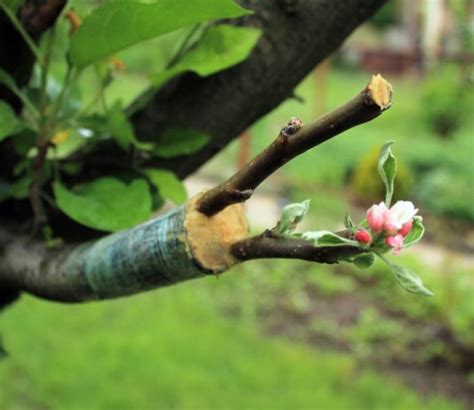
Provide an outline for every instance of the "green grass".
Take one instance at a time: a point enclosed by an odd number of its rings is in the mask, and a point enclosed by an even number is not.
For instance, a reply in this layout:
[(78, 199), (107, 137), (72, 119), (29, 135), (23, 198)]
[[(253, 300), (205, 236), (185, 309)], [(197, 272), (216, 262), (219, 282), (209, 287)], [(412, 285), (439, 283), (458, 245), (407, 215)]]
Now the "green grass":
[[(18, 409), (141, 409), (164, 408), (197, 409), (219, 408), (226, 409), (249, 408), (400, 409), (417, 408), (446, 410), (460, 407), (443, 399), (424, 400), (392, 379), (387, 379), (373, 370), (360, 370), (350, 355), (312, 350), (300, 345), (273, 341), (261, 337), (246, 322), (225, 320), (210, 297), (217, 292), (228, 292), (222, 281), (210, 279), (121, 300), (77, 306), (67, 306), (44, 302), (27, 297), (0, 316), (0, 327), (11, 357), (0, 363), (0, 408), (7, 410)], [(229, 281), (235, 283), (245, 279), (228, 276)]]

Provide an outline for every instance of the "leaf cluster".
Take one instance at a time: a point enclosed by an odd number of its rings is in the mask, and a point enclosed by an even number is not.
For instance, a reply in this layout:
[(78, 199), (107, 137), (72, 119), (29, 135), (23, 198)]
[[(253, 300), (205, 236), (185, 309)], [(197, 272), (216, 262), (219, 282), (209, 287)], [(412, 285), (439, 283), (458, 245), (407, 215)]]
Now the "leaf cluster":
[[(251, 13), (231, 0), (214, 1), (210, 0), (162, 0), (150, 2), (138, 2), (134, 0), (110, 0), (95, 8), (83, 20), (79, 27), (73, 27), (62, 56), (65, 73), (63, 80), (57, 80), (50, 66), (51, 56), (61, 52), (57, 31), (63, 29), (66, 21), (60, 18), (54, 27), (47, 31), (38, 49), (26, 32), (22, 33), (38, 58), (32, 80), (24, 88), (19, 88), (9, 73), (0, 69), (0, 83), (9, 88), (23, 103), (22, 113), (17, 116), (5, 101), (0, 101), (0, 144), (10, 144), (14, 149), (16, 160), (10, 176), (0, 178), (0, 201), (32, 199), (35, 184), (39, 185), (40, 201), (48, 203), (50, 210), (56, 208), (78, 223), (97, 230), (114, 231), (130, 227), (145, 220), (167, 200), (180, 204), (186, 199), (186, 191), (177, 177), (164, 169), (151, 169), (145, 164), (154, 158), (172, 159), (191, 154), (204, 146), (213, 136), (186, 127), (165, 129), (152, 141), (141, 141), (127, 115), (127, 108), (119, 99), (110, 104), (105, 96), (110, 85), (116, 80), (118, 71), (123, 70), (122, 64), (114, 55), (122, 50), (178, 30), (188, 33), (177, 46), (175, 55), (148, 79), (150, 90), (144, 93), (141, 103), (172, 78), (186, 72), (193, 72), (200, 76), (207, 76), (228, 68), (245, 60), (259, 39), (261, 33), (258, 29), (211, 23), (215, 20), (241, 17)], [(85, 78), (95, 78), (97, 90), (91, 101), (84, 102), (77, 99), (77, 92)], [(0, 3), (15, 26), (21, 25), (15, 16), (16, 2)], [(89, 152), (98, 152), (99, 172), (90, 169), (95, 164), (84, 164), (83, 159)], [(112, 152), (101, 152), (106, 141), (112, 141), (116, 147)]]

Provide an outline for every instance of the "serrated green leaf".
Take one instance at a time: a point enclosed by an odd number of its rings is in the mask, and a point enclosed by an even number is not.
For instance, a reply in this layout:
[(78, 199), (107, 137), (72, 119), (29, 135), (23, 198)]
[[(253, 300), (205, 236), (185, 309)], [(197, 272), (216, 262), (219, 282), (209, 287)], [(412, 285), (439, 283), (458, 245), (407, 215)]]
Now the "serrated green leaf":
[(23, 123), (17, 118), (12, 108), (8, 104), (3, 101), (0, 101), (0, 142), (10, 136), (17, 133), (23, 131), (24, 127)]
[(165, 170), (148, 168), (148, 169), (143, 170), (148, 177), (152, 183), (158, 190), (161, 196), (172, 201), (176, 204), (180, 204), (187, 200), (187, 196), (186, 189), (181, 181), (177, 178), (175, 174), (169, 171)]
[(81, 224), (101, 231), (116, 231), (134, 226), (146, 220), (151, 215), (152, 201), (148, 185), (144, 179), (136, 179), (127, 184), (115, 178), (109, 177), (104, 177), (89, 183), (77, 186), (72, 192), (59, 182), (55, 182), (53, 186), (57, 204), (62, 211), (72, 219)]
[(160, 135), (153, 148), (153, 153), (157, 156), (163, 158), (170, 158), (182, 155), (190, 154), (202, 148), (210, 139), (208, 135), (201, 132), (191, 130), (173, 129), (169, 129)]
[(376, 260), (374, 253), (370, 252), (371, 253), (365, 253), (357, 256), (353, 258), (352, 262), (359, 268), (362, 269), (366, 269), (370, 267), (375, 263), (375, 258)]
[(411, 230), (404, 239), (404, 248), (412, 246), (415, 244), (423, 237), (425, 230), (423, 223), (423, 218), (420, 216), (415, 216), (413, 220), (413, 225)]
[(273, 231), (278, 235), (287, 236), (291, 235), (296, 228), (299, 222), (303, 219), (307, 212), (310, 204), (310, 200), (306, 200), (300, 203), (296, 203), (287, 205), (282, 209), (282, 213), (279, 221)]
[(342, 237), (330, 231), (324, 230), (319, 231), (315, 231), (305, 232), (302, 234), (302, 238), (311, 241), (316, 246), (339, 246), (346, 245), (359, 246), (359, 244), (355, 241), (350, 240)]
[(116, 0), (108, 2), (94, 10), (83, 22), (71, 39), (70, 48), (71, 59), (74, 65), (81, 68), (135, 44), (178, 29), (214, 19), (239, 17), (251, 13), (247, 10), (243, 9), (231, 0), (192, 0), (161, 0), (147, 3), (134, 0)]
[(390, 264), (399, 285), (407, 291), (416, 294), (420, 294), (426, 296), (433, 296), (433, 293), (423, 285), (423, 283), (420, 277), (410, 270), (404, 267), (394, 264)]
[(186, 53), (178, 62), (178, 63), (169, 69), (156, 74), (152, 76), (152, 81), (155, 86), (159, 87), (165, 83), (171, 78), (185, 71), (192, 71), (203, 77), (208, 76), (214, 73), (221, 71), (245, 60), (259, 39), (261, 31), (255, 28), (239, 27), (228, 25), (210, 26), (195, 47)]
[(391, 146), (395, 141), (389, 141), (385, 143), (381, 149), (380, 154), (378, 165), (378, 171), (381, 178), (385, 186), (386, 191), (385, 200), (387, 207), (390, 207), (394, 189), (394, 182), (397, 170), (397, 165), (396, 160), (391, 151)]

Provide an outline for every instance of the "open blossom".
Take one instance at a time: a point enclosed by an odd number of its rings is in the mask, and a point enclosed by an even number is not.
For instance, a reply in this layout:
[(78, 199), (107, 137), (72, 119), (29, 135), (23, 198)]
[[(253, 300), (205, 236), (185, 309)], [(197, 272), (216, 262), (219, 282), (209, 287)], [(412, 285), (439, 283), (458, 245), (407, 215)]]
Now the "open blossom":
[(381, 232), (389, 215), (389, 211), (384, 202), (381, 202), (377, 205), (373, 205), (367, 212), (367, 219), (370, 229), (374, 232)]
[(369, 232), (364, 230), (360, 230), (355, 233), (355, 239), (359, 242), (367, 245), (371, 243), (373, 241)]
[(403, 236), (400, 234), (398, 234), (394, 236), (390, 236), (386, 238), (386, 244), (393, 248), (393, 253), (394, 255), (398, 254), (401, 250), (403, 246)]
[(390, 208), (387, 219), (385, 221), (383, 230), (390, 235), (394, 235), (400, 231), (405, 224), (411, 221), (418, 211), (419, 210), (415, 208), (413, 203), (409, 201), (398, 201)]

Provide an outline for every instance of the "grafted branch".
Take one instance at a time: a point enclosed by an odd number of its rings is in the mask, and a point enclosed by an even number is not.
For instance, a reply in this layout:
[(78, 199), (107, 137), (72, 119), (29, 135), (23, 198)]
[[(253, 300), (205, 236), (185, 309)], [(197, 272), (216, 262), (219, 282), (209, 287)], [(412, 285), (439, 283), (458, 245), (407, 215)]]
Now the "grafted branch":
[(313, 123), (305, 126), (297, 119), (291, 119), (287, 125), (283, 127), (275, 141), (227, 181), (206, 192), (199, 206), (199, 210), (209, 216), (213, 215), (231, 204), (245, 201), (250, 197), (254, 189), (276, 170), (289, 161), (304, 152), (343, 132), (348, 129), (371, 120), (378, 116), (391, 105), (392, 93), (392, 87), (382, 76), (378, 75), (373, 77), (370, 83), (360, 93), (347, 103), (338, 109), (322, 117)]
[[(98, 240), (76, 245), (67, 245), (51, 250), (44, 243), (10, 234), (0, 226), (0, 303), (10, 300), (21, 290), (49, 299), (68, 302), (74, 302), (117, 297), (181, 282), (190, 279), (226, 271), (234, 264), (249, 260), (263, 258), (294, 258), (321, 263), (335, 263), (366, 251), (360, 246), (315, 246), (308, 240), (280, 237), (272, 230), (249, 239), (247, 223), (241, 202), (251, 195), (253, 189), (277, 168), (300, 153), (353, 126), (376, 117), (391, 104), (391, 86), (380, 76), (375, 76), (362, 93), (341, 108), (306, 127), (302, 127), (299, 121), (294, 119), (283, 129), (275, 142), (227, 182), (207, 193), (197, 195), (185, 204), (158, 218), (129, 230), (110, 235)], [(206, 213), (202, 210), (203, 203), (209, 205), (212, 212)]]

